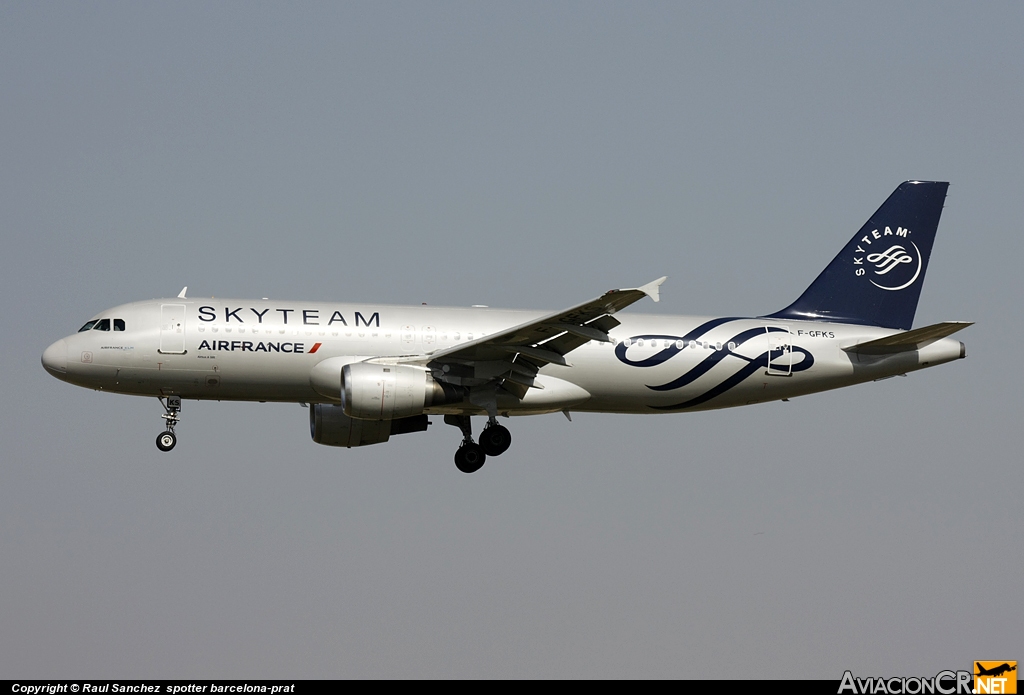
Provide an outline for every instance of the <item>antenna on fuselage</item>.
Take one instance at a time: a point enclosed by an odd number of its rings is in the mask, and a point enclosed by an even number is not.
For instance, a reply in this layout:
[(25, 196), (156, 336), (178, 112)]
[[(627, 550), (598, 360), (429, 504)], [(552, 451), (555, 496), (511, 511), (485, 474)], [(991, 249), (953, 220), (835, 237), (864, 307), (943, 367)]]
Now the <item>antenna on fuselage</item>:
[(186, 285), (177, 296), (179, 298), (186, 298), (186, 293), (188, 288)]

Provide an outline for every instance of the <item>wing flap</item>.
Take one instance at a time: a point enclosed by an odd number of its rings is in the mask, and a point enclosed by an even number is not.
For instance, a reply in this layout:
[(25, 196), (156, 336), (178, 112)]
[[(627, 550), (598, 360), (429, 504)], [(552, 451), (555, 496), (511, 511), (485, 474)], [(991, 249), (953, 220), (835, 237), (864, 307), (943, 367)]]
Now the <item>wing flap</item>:
[(562, 354), (549, 349), (522, 345), (501, 345), (496, 348), (514, 354), (520, 354), (534, 361), (557, 364), (561, 366), (571, 366), (565, 359)]
[(602, 342), (611, 342), (611, 339), (606, 332), (585, 324), (581, 325), (563, 323), (553, 327), (559, 328), (557, 329), (589, 340), (596, 340)]

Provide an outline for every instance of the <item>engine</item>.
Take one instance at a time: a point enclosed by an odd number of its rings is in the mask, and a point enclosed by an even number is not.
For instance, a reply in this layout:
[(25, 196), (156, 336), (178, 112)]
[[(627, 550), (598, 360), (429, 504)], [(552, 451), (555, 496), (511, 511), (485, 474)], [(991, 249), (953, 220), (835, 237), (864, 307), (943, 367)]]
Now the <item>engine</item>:
[(341, 401), (344, 412), (349, 417), (362, 420), (386, 421), (422, 414), (427, 407), (462, 401), (463, 397), (461, 390), (451, 385), (439, 383), (430, 376), (430, 372), (425, 369), (408, 365), (382, 364), (360, 362), (346, 365), (341, 370)]
[(342, 406), (327, 404), (311, 404), (310, 409), (310, 422), (311, 436), (316, 443), (330, 446), (355, 447), (386, 442), (391, 435), (425, 431), (430, 423), (424, 414), (392, 420), (363, 420), (351, 418), (345, 414)]

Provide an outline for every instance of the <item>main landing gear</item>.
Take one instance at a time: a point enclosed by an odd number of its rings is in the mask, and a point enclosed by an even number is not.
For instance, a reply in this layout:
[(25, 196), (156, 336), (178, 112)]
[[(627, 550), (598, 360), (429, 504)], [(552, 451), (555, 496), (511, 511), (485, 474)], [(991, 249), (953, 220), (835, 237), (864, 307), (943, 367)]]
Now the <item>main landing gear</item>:
[(512, 439), (511, 434), (508, 429), (501, 425), (491, 418), (488, 424), (482, 432), (479, 438), (479, 442), (481, 447), (488, 456), (498, 456), (508, 450), (511, 444)]
[(173, 449), (176, 444), (176, 437), (174, 429), (180, 418), (179, 414), (181, 409), (181, 396), (168, 396), (159, 398), (166, 412), (160, 416), (165, 420), (167, 429), (159, 435), (156, 440), (156, 446), (160, 451), (167, 452)]
[(459, 427), (463, 435), (463, 440), (454, 457), (457, 468), (464, 473), (471, 473), (480, 469), (486, 461), (487, 456), (497, 456), (507, 451), (511, 444), (511, 435), (508, 429), (496, 423), (496, 418), (490, 417), (487, 425), (481, 433), (479, 444), (473, 440), (470, 416), (462, 415), (445, 415), (444, 423)]

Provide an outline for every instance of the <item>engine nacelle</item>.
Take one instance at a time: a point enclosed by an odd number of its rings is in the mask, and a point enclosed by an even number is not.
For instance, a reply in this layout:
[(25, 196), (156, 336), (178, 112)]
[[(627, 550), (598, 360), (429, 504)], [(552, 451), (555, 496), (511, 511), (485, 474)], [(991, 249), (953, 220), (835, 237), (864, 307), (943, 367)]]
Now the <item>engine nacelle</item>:
[(421, 415), (393, 420), (384, 420), (380, 421), (353, 419), (344, 414), (342, 406), (327, 404), (311, 404), (310, 409), (310, 424), (311, 436), (316, 443), (330, 446), (355, 447), (387, 442), (391, 435), (425, 431), (429, 424), (427, 416)]
[(362, 362), (345, 365), (341, 371), (341, 402), (345, 414), (355, 419), (384, 421), (422, 414), (426, 407), (462, 400), (462, 395), (456, 388), (439, 383), (432, 378), (428, 370), (410, 365), (382, 364)]

